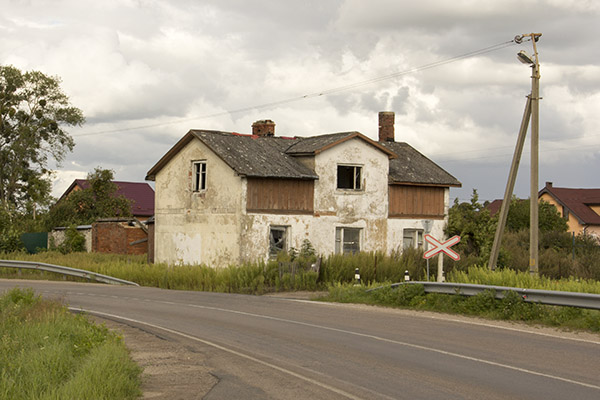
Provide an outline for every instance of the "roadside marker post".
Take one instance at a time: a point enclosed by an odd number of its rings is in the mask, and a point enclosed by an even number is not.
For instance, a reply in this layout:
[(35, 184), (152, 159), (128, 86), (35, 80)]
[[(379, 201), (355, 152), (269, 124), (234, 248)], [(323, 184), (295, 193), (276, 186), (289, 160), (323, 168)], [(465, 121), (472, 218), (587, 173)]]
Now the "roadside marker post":
[(423, 256), (426, 259), (428, 259), (439, 253), (438, 264), (438, 268), (437, 281), (441, 283), (444, 279), (443, 268), (443, 254), (446, 254), (455, 261), (460, 260), (460, 255), (455, 251), (449, 248), (456, 244), (461, 240), (460, 236), (455, 236), (443, 242), (439, 241), (432, 236), (428, 234), (423, 236), (427, 242), (433, 246), (433, 248), (425, 252)]

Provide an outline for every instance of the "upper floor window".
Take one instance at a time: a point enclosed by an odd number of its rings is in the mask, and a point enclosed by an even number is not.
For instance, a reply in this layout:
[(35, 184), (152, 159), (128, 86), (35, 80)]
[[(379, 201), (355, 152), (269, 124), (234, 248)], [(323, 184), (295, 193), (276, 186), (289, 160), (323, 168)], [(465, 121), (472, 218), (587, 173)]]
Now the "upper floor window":
[(192, 177), (193, 179), (192, 184), (194, 192), (198, 192), (206, 190), (206, 178), (207, 168), (206, 161), (193, 161), (193, 170)]
[(337, 172), (337, 188), (339, 189), (362, 190), (362, 167), (354, 165), (338, 165)]

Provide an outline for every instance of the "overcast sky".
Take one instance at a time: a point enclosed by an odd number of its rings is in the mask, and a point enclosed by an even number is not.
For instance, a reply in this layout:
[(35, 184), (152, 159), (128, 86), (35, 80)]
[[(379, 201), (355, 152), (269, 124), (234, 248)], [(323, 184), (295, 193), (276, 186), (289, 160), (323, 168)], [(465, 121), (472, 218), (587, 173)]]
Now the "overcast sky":
[[(77, 145), (57, 172), (53, 195), (58, 196), (76, 178), (83, 178), (97, 166), (113, 169), (118, 180), (143, 181), (147, 171), (190, 129), (211, 129), (250, 133), (252, 121), (272, 118), (278, 135), (301, 136), (356, 130), (376, 140), (379, 110), (396, 112), (396, 141), (406, 141), (459, 179), (464, 187), (451, 190), (451, 197), (466, 201), (476, 188), (482, 201), (502, 198), (527, 95), (531, 89), (531, 68), (517, 61), (516, 54), (520, 49), (532, 54), (532, 42), (510, 43), (516, 35), (535, 32), (544, 34), (537, 44), (541, 66), (540, 141), (540, 189), (547, 180), (559, 187), (600, 187), (600, 2), (593, 0), (453, 0), (321, 0), (315, 1), (259, 0), (169, 1), (147, 0), (0, 0), (0, 64), (59, 76), (73, 104), (83, 110), (87, 120), (83, 127), (69, 130)], [(529, 197), (529, 148), (526, 144), (515, 191), (519, 197)], [(473, 52), (482, 54), (464, 58), (458, 57)]]

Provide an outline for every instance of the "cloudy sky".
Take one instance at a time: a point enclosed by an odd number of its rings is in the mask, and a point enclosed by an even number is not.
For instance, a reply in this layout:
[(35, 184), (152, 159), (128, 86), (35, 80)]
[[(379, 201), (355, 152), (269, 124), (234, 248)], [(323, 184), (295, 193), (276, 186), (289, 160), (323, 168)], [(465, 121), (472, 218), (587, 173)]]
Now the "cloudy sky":
[[(356, 130), (376, 140), (378, 111), (396, 112), (396, 141), (406, 141), (461, 180), (463, 188), (451, 190), (451, 197), (467, 201), (475, 188), (483, 201), (502, 197), (527, 95), (531, 88), (531, 68), (517, 61), (516, 54), (520, 49), (532, 53), (532, 42), (510, 43), (516, 35), (535, 32), (544, 34), (537, 44), (541, 66), (540, 141), (540, 189), (547, 180), (560, 187), (600, 187), (600, 2), (593, 0), (421, 0), (417, 2), (402, 0), (197, 0), (0, 0), (0, 63), (61, 77), (63, 88), (74, 105), (82, 109), (88, 122), (82, 127), (70, 130), (77, 147), (58, 170), (53, 193), (57, 196), (76, 178), (82, 178), (97, 166), (113, 169), (118, 180), (143, 181), (147, 171), (180, 137), (193, 128), (250, 133), (252, 121), (271, 118), (276, 124), (276, 134), (305, 136)], [(515, 191), (519, 197), (529, 197), (529, 148), (526, 144)]]

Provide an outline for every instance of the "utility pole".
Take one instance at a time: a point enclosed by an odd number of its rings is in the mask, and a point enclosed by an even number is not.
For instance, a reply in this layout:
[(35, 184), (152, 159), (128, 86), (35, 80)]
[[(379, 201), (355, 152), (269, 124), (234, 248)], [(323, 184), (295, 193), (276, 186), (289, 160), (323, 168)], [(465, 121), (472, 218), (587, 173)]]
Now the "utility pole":
[(541, 33), (531, 33), (516, 36), (514, 40), (519, 45), (526, 36), (532, 41), (534, 52), (534, 60), (522, 50), (517, 54), (519, 60), (523, 63), (531, 65), (532, 69), (532, 91), (528, 97), (517, 141), (498, 222), (488, 266), (490, 270), (495, 270), (503, 233), (521, 156), (527, 129), (531, 118), (531, 160), (530, 183), (530, 274), (538, 274), (538, 228), (539, 224), (538, 211), (539, 157), (539, 81), (540, 77), (538, 53), (536, 43), (542, 35)]

